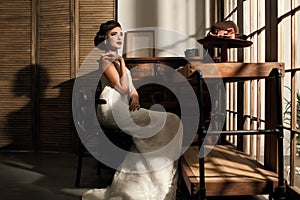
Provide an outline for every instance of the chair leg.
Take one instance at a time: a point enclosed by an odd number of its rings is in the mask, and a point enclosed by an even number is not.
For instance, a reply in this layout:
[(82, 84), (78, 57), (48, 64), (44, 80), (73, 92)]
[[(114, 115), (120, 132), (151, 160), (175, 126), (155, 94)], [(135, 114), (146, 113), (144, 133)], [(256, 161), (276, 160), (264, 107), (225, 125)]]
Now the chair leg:
[(101, 171), (102, 165), (98, 160), (97, 165), (97, 174), (100, 178), (101, 176)]
[(77, 168), (76, 175), (75, 186), (77, 189), (80, 185), (80, 181), (82, 169), (82, 163), (84, 151), (84, 147), (82, 143), (80, 143), (78, 157)]

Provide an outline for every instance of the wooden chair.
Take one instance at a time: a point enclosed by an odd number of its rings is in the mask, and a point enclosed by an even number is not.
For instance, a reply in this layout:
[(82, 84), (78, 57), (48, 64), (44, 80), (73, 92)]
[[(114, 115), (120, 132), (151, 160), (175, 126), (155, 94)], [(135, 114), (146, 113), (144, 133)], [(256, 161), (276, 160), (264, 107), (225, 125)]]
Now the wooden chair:
[[(85, 91), (80, 91), (79, 97), (79, 101), (81, 105), (78, 108), (78, 116), (75, 120), (75, 123), (77, 123), (77, 128), (79, 128), (82, 133), (87, 132), (86, 127), (89, 126), (89, 123), (97, 123), (97, 119), (90, 118), (91, 114), (90, 113), (94, 106), (96, 106), (96, 109), (99, 104), (106, 104), (106, 101), (102, 99), (99, 99), (100, 94), (99, 91), (96, 92), (95, 99), (88, 99), (89, 95), (87, 95)], [(129, 149), (132, 143), (132, 138), (130, 136), (119, 129), (105, 128), (102, 127), (102, 129), (109, 140), (110, 140), (116, 145), (121, 148), (125, 150)], [(84, 144), (79, 139), (78, 155), (77, 168), (76, 172), (75, 187), (80, 187), (80, 181), (82, 172), (83, 160), (84, 157), (90, 157), (92, 156), (87, 150)], [(101, 168), (105, 167), (108, 168), (106, 165), (98, 161), (97, 166), (97, 175), (101, 175)], [(97, 134), (96, 133), (85, 133), (88, 134)]]

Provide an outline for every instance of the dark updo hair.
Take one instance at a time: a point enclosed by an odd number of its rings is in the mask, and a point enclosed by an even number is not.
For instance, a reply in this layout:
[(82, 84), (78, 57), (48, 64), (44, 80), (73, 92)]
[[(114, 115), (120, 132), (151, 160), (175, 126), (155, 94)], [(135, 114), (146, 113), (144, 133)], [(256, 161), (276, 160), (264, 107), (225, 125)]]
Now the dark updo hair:
[(110, 20), (106, 22), (101, 24), (99, 30), (96, 35), (94, 39), (94, 45), (102, 50), (106, 50), (106, 47), (104, 43), (104, 40), (107, 39), (106, 37), (109, 31), (117, 27), (120, 27), (121, 29), (121, 25), (116, 21), (114, 20)]

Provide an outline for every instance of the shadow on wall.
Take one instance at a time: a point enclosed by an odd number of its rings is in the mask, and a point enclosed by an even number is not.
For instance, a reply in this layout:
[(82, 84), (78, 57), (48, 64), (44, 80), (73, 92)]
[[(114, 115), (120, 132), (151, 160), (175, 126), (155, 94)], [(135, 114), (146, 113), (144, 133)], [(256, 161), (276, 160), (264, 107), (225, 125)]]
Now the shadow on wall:
[[(37, 71), (40, 67), (36, 65), (29, 65), (16, 72), (11, 89), (11, 94), (10, 107), (7, 111), (5, 133), (5, 138), (6, 144), (1, 145), (1, 149), (15, 149), (30, 150), (34, 150), (35, 144), (34, 142), (36, 138), (35, 132), (37, 130), (35, 126), (36, 114), (38, 110), (37, 104), (38, 100), (37, 95), (43, 93), (43, 91), (39, 91), (39, 88), (37, 84), (39, 80), (38, 81)], [(46, 75), (42, 78), (46, 81), (44, 82), (49, 82), (49, 77), (47, 73), (43, 72)]]
[[(11, 88), (11, 94), (9, 102), (9, 106), (6, 112), (5, 126), (1, 135), (0, 149), (15, 150), (58, 150), (60, 146), (66, 144), (70, 146), (72, 145), (72, 126), (70, 122), (72, 118), (71, 113), (71, 97), (73, 80), (68, 80), (55, 86), (51, 86), (54, 81), (50, 79), (50, 75), (45, 67), (38, 65), (29, 65), (16, 72)], [(64, 128), (68, 131), (69, 136), (62, 135), (61, 133), (67, 134), (65, 133)]]

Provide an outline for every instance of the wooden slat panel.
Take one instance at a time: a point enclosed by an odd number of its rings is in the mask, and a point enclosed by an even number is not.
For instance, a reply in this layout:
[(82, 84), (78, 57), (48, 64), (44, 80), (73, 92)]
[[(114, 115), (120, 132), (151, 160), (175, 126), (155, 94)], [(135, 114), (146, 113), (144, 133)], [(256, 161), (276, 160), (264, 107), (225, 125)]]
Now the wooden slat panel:
[[(39, 40), (40, 46), (39, 50), (40, 72), (40, 91), (41, 95), (40, 104), (40, 149), (55, 150), (72, 150), (73, 142), (73, 133), (72, 104), (72, 69), (75, 67), (70, 65), (77, 62), (72, 61), (72, 34), (72, 10), (73, 6), (71, 0), (59, 0), (51, 1), (41, 0), (40, 5), (40, 13)], [(114, 18), (114, 9), (115, 11), (114, 1), (110, 0), (79, 0), (79, 6), (74, 8), (78, 10), (79, 16), (74, 15), (80, 20), (74, 19), (75, 23), (79, 28), (78, 32), (75, 32), (78, 36), (79, 55), (82, 61), (88, 53), (94, 48), (93, 44), (93, 40), (100, 22)]]
[(71, 97), (72, 85), (68, 82), (71, 78), (71, 14), (70, 16), (71, 10), (70, 0), (57, 0), (53, 1), (41, 0), (40, 2), (39, 37), (39, 67), (40, 89), (39, 113), (40, 117), (39, 126), (39, 150), (59, 150), (72, 151), (72, 126)]
[(79, 61), (81, 64), (86, 57), (91, 51), (94, 47), (94, 38), (96, 34), (99, 29), (100, 23), (102, 23), (115, 18), (115, 5), (114, 0), (80, 0), (79, 3), (79, 37), (80, 49), (79, 47), (80, 55), (80, 59)]
[[(79, 42), (78, 51), (78, 63), (77, 70), (81, 67), (81, 71), (76, 75), (81, 75), (92, 72), (98, 68), (98, 64), (97, 60), (99, 59), (99, 50), (94, 48), (94, 38), (96, 34), (99, 29), (100, 23), (106, 22), (108, 20), (115, 19), (115, 11), (116, 9), (115, 0), (79, 0), (78, 7), (79, 12), (78, 13), (78, 19), (76, 19), (78, 23), (78, 44)], [(85, 69), (83, 70), (81, 66), (84, 61)]]
[[(72, 150), (73, 134), (73, 124), (71, 107), (72, 79), (74, 75), (74, 59), (84, 58), (93, 47), (93, 39), (100, 23), (115, 17), (115, 5), (114, 0), (78, 0), (80, 7), (74, 7), (74, 2), (70, 0), (39, 0), (37, 5), (31, 5), (36, 1), (26, 0), (16, 0), (12, 1), (0, 0), (0, 11), (1, 15), (0, 28), (0, 66), (0, 148), (9, 143), (20, 149), (34, 149), (34, 143), (33, 138), (37, 136), (39, 146), (37, 150)], [(79, 46), (80, 52), (74, 58), (74, 36), (79, 38), (75, 45)], [(37, 34), (35, 34), (32, 14), (38, 13), (37, 26)], [(77, 12), (81, 14), (76, 21), (74, 17)], [(37, 68), (32, 67), (32, 62), (37, 62)], [(74, 25), (81, 30), (74, 32)], [(32, 41), (37, 41), (37, 46), (33, 45)], [(33, 84), (34, 79), (38, 81), (37, 85)]]
[(28, 150), (33, 148), (32, 139), (32, 113), (31, 92), (32, 94), (31, 63), (31, 0), (16, 0), (14, 1), (0, 0), (0, 11), (1, 15), (0, 26), (0, 64), (0, 96), (0, 148), (8, 145), (12, 148), (20, 148)]

